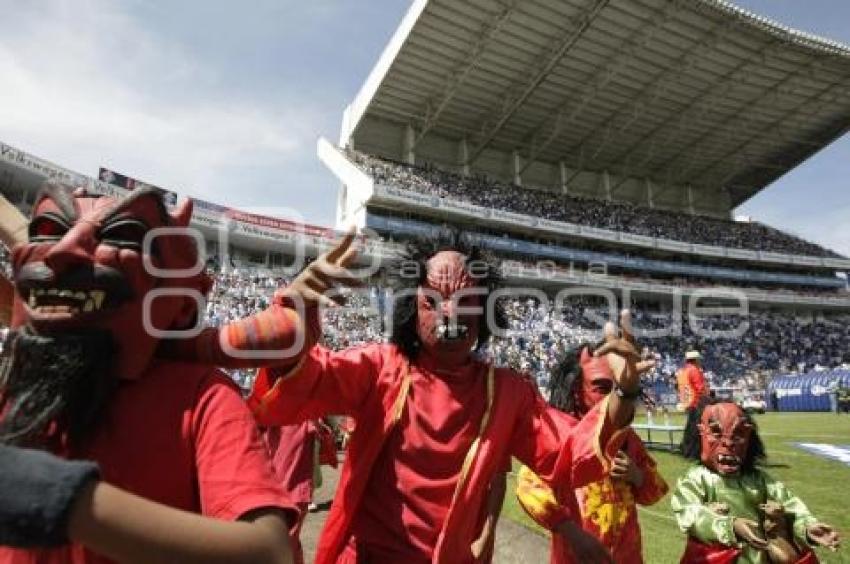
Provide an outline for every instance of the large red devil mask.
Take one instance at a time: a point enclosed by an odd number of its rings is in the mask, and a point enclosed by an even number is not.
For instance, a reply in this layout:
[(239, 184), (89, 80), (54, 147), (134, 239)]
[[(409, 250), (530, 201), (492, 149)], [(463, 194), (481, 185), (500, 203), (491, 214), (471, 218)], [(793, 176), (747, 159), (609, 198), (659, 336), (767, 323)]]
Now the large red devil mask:
[(594, 357), (587, 346), (581, 350), (579, 361), (581, 368), (581, 381), (579, 385), (574, 386), (575, 404), (579, 413), (584, 415), (613, 391), (614, 383), (613, 373), (606, 357)]
[(124, 199), (90, 196), (80, 189), (71, 194), (67, 186), (49, 182), (34, 208), (29, 231), (29, 242), (16, 248), (12, 255), (17, 294), (13, 327), (25, 327), (35, 335), (69, 334), (94, 330), (109, 331), (116, 347), (114, 374), (130, 380), (138, 377), (150, 360), (160, 339), (145, 328), (145, 307), (150, 327), (160, 330), (174, 330), (192, 326), (198, 314), (196, 301), (186, 295), (162, 295), (146, 303), (145, 296), (155, 289), (188, 289), (205, 294), (209, 288), (209, 280), (203, 273), (173, 278), (155, 276), (145, 264), (144, 258), (156, 268), (166, 270), (191, 269), (199, 257), (195, 241), (186, 235), (167, 234), (153, 238), (148, 258), (143, 256), (143, 242), (149, 230), (160, 227), (188, 227), (192, 209), (191, 201), (184, 202), (172, 216), (165, 208), (157, 191), (141, 190)]
[(456, 251), (440, 251), (428, 260), (425, 280), (417, 292), (417, 331), (422, 347), (421, 351), (428, 361), (443, 369), (448, 369), (462, 365), (469, 361), (472, 349), (478, 340), (482, 298), (485, 290), (468, 268), (466, 256)]
[(701, 461), (708, 468), (722, 475), (735, 475), (740, 471), (748, 451), (753, 428), (742, 409), (738, 405), (731, 403), (718, 403), (705, 406), (698, 426), (701, 439)]

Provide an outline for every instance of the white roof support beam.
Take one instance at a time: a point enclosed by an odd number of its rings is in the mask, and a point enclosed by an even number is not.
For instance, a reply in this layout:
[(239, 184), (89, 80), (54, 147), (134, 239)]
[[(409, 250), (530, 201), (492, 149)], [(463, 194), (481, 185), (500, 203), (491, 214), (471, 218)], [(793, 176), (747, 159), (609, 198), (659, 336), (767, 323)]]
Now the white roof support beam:
[(753, 143), (773, 133), (775, 127), (785, 121), (788, 117), (797, 113), (801, 107), (808, 107), (839, 88), (846, 88), (850, 83), (847, 79), (834, 83), (823, 89), (818, 93), (810, 96), (775, 120), (771, 125), (764, 129), (757, 132), (751, 136), (744, 142), (732, 148), (720, 158), (716, 159), (706, 166), (698, 170), (695, 174), (699, 176), (707, 175), (711, 171), (718, 167), (720, 164), (725, 162), (732, 156), (738, 154), (744, 154), (747, 147)]
[[(684, 132), (689, 121), (693, 119), (695, 114), (704, 111), (716, 98), (723, 98), (730, 87), (743, 73), (748, 72), (754, 63), (750, 61), (742, 61), (717, 81), (701, 91), (697, 96), (692, 99), (684, 109), (677, 110), (673, 122), (665, 122), (655, 127), (640, 138), (627, 149), (612, 159), (614, 167), (621, 167), (625, 161), (630, 159), (640, 148), (648, 145), (652, 148), (657, 146), (659, 133), (667, 133), (667, 137), (661, 145), (666, 145), (673, 141)], [(699, 44), (686, 58), (693, 56), (698, 57), (702, 48), (713, 48), (735, 29), (735, 25), (729, 23), (718, 30), (717, 34), (710, 39), (708, 44)], [(773, 51), (781, 49), (781, 44), (774, 43), (769, 45), (758, 54), (759, 58), (767, 56)], [(646, 157), (639, 162), (637, 169), (650, 160), (653, 155), (651, 150)]]
[[(781, 88), (801, 75), (807, 73), (808, 65), (813, 62), (815, 58), (809, 58), (793, 72), (788, 73), (778, 81), (751, 98), (725, 119), (710, 130), (682, 148), (660, 165), (653, 168), (651, 174), (656, 174), (660, 171), (673, 169), (675, 164), (679, 162), (698, 146), (705, 144), (707, 140), (714, 138), (726, 130), (729, 125), (736, 123), (740, 120), (740, 116), (762, 103), (763, 98), (776, 88)], [(686, 168), (677, 175), (680, 179), (688, 169)]]
[[(715, 27), (682, 57), (652, 80), (647, 85), (634, 99), (631, 103), (610, 116), (605, 122), (605, 126), (609, 126), (622, 116), (628, 115), (632, 116), (617, 128), (614, 138), (621, 139), (621, 135), (632, 125), (642, 109), (655, 103), (666, 90), (668, 81), (678, 81), (681, 73), (691, 67), (702, 55), (703, 50), (712, 49), (720, 43), (735, 27), (734, 22), (727, 22), (727, 24)], [(600, 153), (608, 143), (611, 137), (607, 135), (599, 144), (594, 152), (594, 156)], [(597, 132), (593, 131), (579, 142), (586, 143), (590, 141)]]
[(424, 117), (419, 132), (414, 141), (414, 148), (428, 133), (437, 123), (444, 110), (471, 73), (477, 66), (486, 48), (500, 33), (518, 6), (520, 0), (510, 0), (501, 11), (493, 15), (485, 24), (469, 51), (463, 58), (463, 62), (451, 70), (447, 75), (445, 84), (439, 97), (428, 100), (423, 113)]
[(595, 0), (579, 15), (575, 18), (571, 18), (573, 29), (561, 37), (541, 55), (542, 63), (534, 66), (526, 79), (510, 87), (503, 95), (502, 107), (495, 118), (483, 123), (480, 128), (481, 133), (479, 141), (470, 155), (470, 162), (474, 162), (505, 124), (523, 104), (575, 43), (579, 40), (595, 19), (608, 4), (610, 0)]
[[(617, 77), (649, 42), (655, 34), (665, 26), (681, 8), (678, 2), (669, 4), (652, 18), (652, 23), (635, 30), (630, 36), (623, 40), (612, 55), (605, 61), (600, 70), (589, 80), (578, 98), (581, 103), (571, 107), (572, 96), (567, 98), (549, 113), (555, 113), (555, 120), (548, 119), (538, 125), (529, 135), (528, 154), (526, 168), (536, 161), (540, 153), (556, 140), (565, 127), (575, 119), (591, 101), (595, 99), (598, 93)], [(549, 130), (544, 139), (540, 139), (550, 124)]]

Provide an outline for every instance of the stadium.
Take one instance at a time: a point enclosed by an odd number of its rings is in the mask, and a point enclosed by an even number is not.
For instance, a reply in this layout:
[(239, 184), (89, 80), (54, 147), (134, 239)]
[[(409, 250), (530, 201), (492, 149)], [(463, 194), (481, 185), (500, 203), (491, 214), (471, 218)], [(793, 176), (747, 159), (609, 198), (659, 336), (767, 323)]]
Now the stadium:
[[(499, 260), (501, 277), (512, 291), (504, 298), (510, 325), (506, 334), (492, 338), (485, 352), (494, 362), (531, 374), (545, 395), (553, 368), (572, 346), (601, 338), (603, 322), (622, 307), (632, 308), (638, 333), (658, 362), (645, 382), (658, 404), (673, 412), (679, 400), (675, 378), (688, 350), (700, 350), (710, 386), (738, 400), (774, 398), (768, 411), (828, 412), (837, 388), (850, 388), (850, 258), (770, 224), (736, 219), (734, 210), (840, 137), (850, 129), (850, 46), (786, 27), (721, 0), (537, 0), (528, 3), (515, 0), (415, 0), (349, 106), (342, 108), (339, 140), (318, 139), (316, 155), (339, 182), (335, 226), (323, 226), (195, 199), (192, 223), (206, 240), (206, 264), (217, 280), (206, 308), (206, 322), (215, 327), (266, 308), (274, 289), (297, 273), (287, 266), (318, 255), (351, 224), (363, 233), (361, 263), (378, 265), (366, 291), (352, 296), (344, 310), (325, 312), (325, 344), (336, 349), (387, 338), (382, 303), (384, 265), (412, 238), (453, 234), (480, 246)], [(123, 196), (150, 183), (132, 178), (132, 171), (75, 171), (0, 142), (0, 194), (28, 215), (44, 179), (53, 179), (103, 195)], [(779, 419), (764, 420), (779, 461), (794, 460)], [(814, 415), (792, 414), (806, 437), (841, 435)], [(650, 562), (675, 561), (680, 546), (651, 547)], [(664, 517), (643, 512), (645, 535), (670, 527)], [(685, 463), (663, 454), (658, 463), (670, 476), (682, 471)], [(828, 507), (824, 516), (848, 530), (841, 508)], [(820, 459), (813, 466), (826, 480), (841, 473)], [(824, 504), (828, 495), (813, 484), (798, 489)], [(231, 373), (245, 390), (255, 378), (250, 370)], [(516, 520), (528, 520), (508, 501), (506, 512)], [(783, 473), (792, 480), (801, 480), (798, 469)], [(172, 206), (179, 195), (162, 189)]]

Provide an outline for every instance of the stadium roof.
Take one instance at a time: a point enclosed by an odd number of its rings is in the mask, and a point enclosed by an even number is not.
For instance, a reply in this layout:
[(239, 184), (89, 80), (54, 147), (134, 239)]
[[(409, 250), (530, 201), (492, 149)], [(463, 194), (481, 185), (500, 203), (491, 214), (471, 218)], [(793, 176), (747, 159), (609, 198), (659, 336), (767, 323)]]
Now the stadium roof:
[(709, 192), (728, 191), (729, 203), (736, 206), (850, 129), (850, 46), (794, 30), (718, 0), (415, 0), (345, 117), (341, 137), (342, 145), (353, 139), (358, 150), (370, 150), (356, 139), (366, 123), (394, 122), (413, 126), (410, 150), (431, 137), (465, 141), (471, 166), (487, 150), (519, 154), (522, 172), (537, 162), (563, 164), (573, 170), (606, 171), (615, 177), (614, 188), (630, 179), (646, 179), (666, 187), (690, 185)]

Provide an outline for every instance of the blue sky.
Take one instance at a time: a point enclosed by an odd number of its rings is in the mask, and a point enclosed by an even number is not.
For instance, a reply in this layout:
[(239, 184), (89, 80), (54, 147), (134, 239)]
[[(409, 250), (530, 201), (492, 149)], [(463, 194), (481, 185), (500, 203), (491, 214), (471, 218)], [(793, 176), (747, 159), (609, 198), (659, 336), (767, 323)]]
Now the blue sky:
[[(103, 165), (179, 192), (241, 207), (287, 205), (298, 209), (309, 222), (331, 224), (338, 185), (315, 156), (315, 143), (320, 134), (336, 141), (342, 110), (355, 94), (409, 5), (409, 0), (255, 0), (238, 4), (198, 0), (172, 1), (46, 0), (30, 3), (0, 0), (0, 13), (13, 16), (0, 19), (0, 140), (91, 176)], [(850, 193), (847, 189), (850, 137), (835, 143), (739, 209), (741, 213), (794, 232), (850, 255)], [(738, 4), (791, 25), (850, 43), (850, 2), (839, 0), (742, 0)]]

